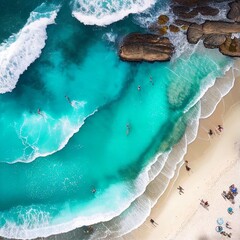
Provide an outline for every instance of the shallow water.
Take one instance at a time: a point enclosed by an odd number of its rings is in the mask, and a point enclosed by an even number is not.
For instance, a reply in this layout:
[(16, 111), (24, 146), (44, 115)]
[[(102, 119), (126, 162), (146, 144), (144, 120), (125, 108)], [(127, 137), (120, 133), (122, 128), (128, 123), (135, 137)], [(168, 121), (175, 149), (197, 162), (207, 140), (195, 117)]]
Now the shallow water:
[[(6, 39), (0, 46), (0, 62), (4, 63), (0, 69), (2, 77), (0, 83), (1, 94), (0, 108), (1, 112), (0, 125), (2, 130), (0, 134), (0, 194), (0, 235), (6, 237), (31, 238), (64, 232), (83, 226), (109, 220), (127, 209), (133, 201), (143, 193), (151, 179), (142, 172), (152, 161), (157, 152), (168, 152), (182, 137), (193, 115), (190, 111), (198, 101), (204, 91), (215, 82), (216, 76), (223, 74), (225, 68), (232, 61), (213, 50), (205, 50), (200, 44), (197, 49), (187, 48), (180, 57), (169, 63), (128, 63), (120, 61), (117, 53), (118, 45), (125, 34), (134, 31), (146, 31), (134, 14), (107, 27), (91, 26), (74, 18), (75, 5), (66, 1), (40, 5), (38, 1), (33, 1), (24, 8), (29, 13), (18, 16), (19, 22), (7, 31), (0, 31), (1, 38)], [(126, 5), (114, 5), (114, 1), (108, 1), (116, 8), (100, 5), (101, 9), (109, 9), (97, 16), (97, 21), (105, 17), (111, 9), (111, 20), (119, 8)], [(148, 3), (139, 1), (139, 7), (127, 8), (134, 13), (143, 10)], [(159, 1), (155, 6), (159, 10), (165, 3)], [(162, 167), (167, 165), (163, 158), (159, 163)], [(12, 12), (11, 2), (9, 2), (9, 11), (6, 17)], [(23, 9), (23, 5), (16, 4), (16, 8)], [(41, 34), (35, 33), (36, 24)], [(81, 11), (89, 17), (89, 11)], [(128, 16), (127, 11), (121, 17)], [(99, 5), (99, 0), (92, 3)], [(154, 5), (149, 13), (154, 12)], [(7, 30), (8, 23), (4, 23)], [(12, 38), (9, 31), (13, 31)]]

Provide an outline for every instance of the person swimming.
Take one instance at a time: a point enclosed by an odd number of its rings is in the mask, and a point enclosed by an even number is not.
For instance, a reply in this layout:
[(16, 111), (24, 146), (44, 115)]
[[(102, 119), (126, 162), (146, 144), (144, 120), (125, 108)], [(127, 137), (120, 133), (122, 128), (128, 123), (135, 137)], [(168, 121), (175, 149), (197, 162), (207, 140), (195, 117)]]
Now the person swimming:
[(130, 124), (128, 122), (126, 125), (126, 135), (128, 135), (130, 131)]
[(37, 113), (43, 117), (44, 117), (40, 109), (41, 108), (38, 108)]
[(72, 105), (72, 101), (70, 99), (66, 94), (65, 97), (69, 103), (71, 105)]

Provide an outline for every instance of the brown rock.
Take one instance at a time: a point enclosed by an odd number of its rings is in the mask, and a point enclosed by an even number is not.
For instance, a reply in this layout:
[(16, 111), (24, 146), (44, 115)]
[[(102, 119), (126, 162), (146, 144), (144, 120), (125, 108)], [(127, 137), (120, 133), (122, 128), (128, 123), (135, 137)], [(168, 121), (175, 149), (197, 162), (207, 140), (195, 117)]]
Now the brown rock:
[(131, 61), (151, 61), (149, 62), (158, 61), (166, 61), (170, 60), (172, 55), (174, 51), (174, 47), (168, 38), (161, 38), (157, 35), (151, 34), (146, 34), (134, 33), (125, 37), (121, 46), (119, 50), (119, 55), (122, 60)]
[(158, 22), (160, 25), (164, 25), (165, 24), (169, 21), (169, 17), (165, 15), (160, 15), (158, 18)]
[(217, 48), (226, 41), (226, 37), (225, 35), (217, 34), (211, 34), (209, 35), (205, 38), (203, 42), (205, 47), (208, 48)]
[(195, 23), (194, 23), (190, 25), (187, 32), (187, 38), (189, 43), (195, 44), (200, 40), (203, 35), (203, 32), (202, 25), (199, 25)]
[(205, 16), (216, 16), (219, 12), (220, 11), (216, 8), (215, 8), (208, 6), (200, 6), (202, 7), (198, 7), (194, 9), (199, 13), (200, 13)]
[(179, 27), (176, 26), (171, 24), (170, 26), (169, 24), (169, 29), (170, 31), (175, 33), (180, 31)]
[(166, 34), (168, 30), (168, 26), (164, 26), (160, 28), (159, 29), (159, 34), (161, 35), (165, 35)]
[(197, 16), (198, 12), (194, 9), (190, 11), (190, 8), (189, 7), (181, 6), (174, 6), (173, 9), (172, 8), (174, 14), (179, 17), (184, 19), (195, 18), (193, 17)]
[(226, 41), (219, 47), (219, 50), (222, 54), (233, 57), (240, 57), (240, 39), (234, 38), (235, 39), (231, 39), (229, 36)]
[(237, 22), (240, 22), (240, 1), (235, 1), (237, 2), (233, 2), (229, 4), (230, 8), (230, 9), (227, 15), (228, 18)]
[(187, 27), (194, 22), (191, 22), (183, 20), (178, 19), (174, 21), (175, 24), (179, 26), (187, 26)]
[(173, 0), (173, 3), (176, 3), (180, 5), (192, 7), (198, 5), (206, 5), (214, 1), (215, 0)]
[(203, 33), (206, 34), (224, 34), (235, 33), (239, 33), (240, 31), (240, 24), (236, 23), (233, 23), (221, 21), (206, 21), (203, 25)]

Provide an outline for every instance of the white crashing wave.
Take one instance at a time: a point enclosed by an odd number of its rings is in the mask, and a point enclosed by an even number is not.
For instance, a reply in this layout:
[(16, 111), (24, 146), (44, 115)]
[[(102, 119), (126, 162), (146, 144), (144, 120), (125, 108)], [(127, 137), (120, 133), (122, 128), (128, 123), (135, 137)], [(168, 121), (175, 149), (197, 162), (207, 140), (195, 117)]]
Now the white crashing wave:
[(72, 11), (73, 16), (77, 18), (78, 20), (86, 25), (93, 25), (104, 26), (120, 20), (132, 13), (138, 13), (142, 12), (154, 4), (157, 0), (91, 0), (93, 1), (85, 0), (74, 0), (73, 3), (73, 13)]
[(18, 33), (11, 36), (4, 42), (0, 46), (0, 93), (10, 92), (14, 89), (20, 75), (27, 69), (29, 65), (33, 62), (40, 56), (41, 52), (45, 45), (45, 41), (47, 37), (46, 29), (49, 24), (53, 24), (60, 6), (57, 6), (42, 4), (31, 13), (29, 18), (24, 26)]

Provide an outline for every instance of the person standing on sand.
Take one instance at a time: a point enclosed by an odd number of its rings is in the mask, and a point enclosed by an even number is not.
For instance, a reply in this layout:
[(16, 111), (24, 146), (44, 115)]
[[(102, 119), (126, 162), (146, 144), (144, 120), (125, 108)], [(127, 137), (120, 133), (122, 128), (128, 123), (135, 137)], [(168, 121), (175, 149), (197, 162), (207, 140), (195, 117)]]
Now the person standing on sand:
[(221, 132), (222, 132), (223, 128), (221, 125), (218, 125), (218, 131)]
[(212, 130), (213, 129), (209, 129), (208, 133), (210, 137), (211, 136), (214, 134)]
[(159, 224), (157, 223), (152, 219), (150, 219), (150, 221), (153, 225), (153, 226), (157, 227), (155, 226)]
[(179, 191), (180, 196), (183, 192), (184, 195), (184, 190), (180, 185), (177, 189), (179, 190)]
[(185, 161), (185, 167), (187, 171), (190, 171), (191, 169), (188, 165), (188, 161)]

